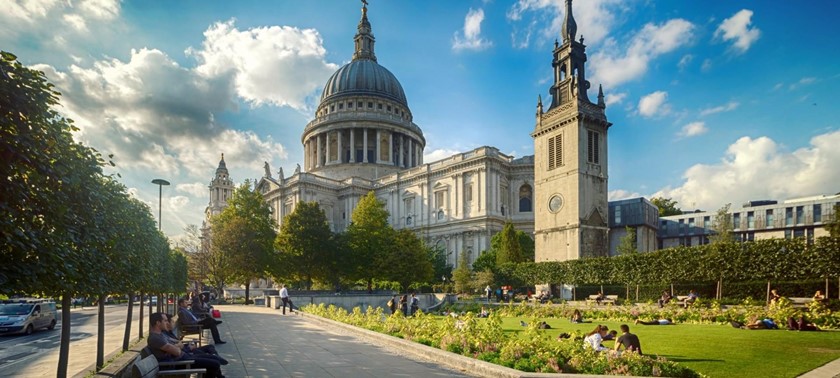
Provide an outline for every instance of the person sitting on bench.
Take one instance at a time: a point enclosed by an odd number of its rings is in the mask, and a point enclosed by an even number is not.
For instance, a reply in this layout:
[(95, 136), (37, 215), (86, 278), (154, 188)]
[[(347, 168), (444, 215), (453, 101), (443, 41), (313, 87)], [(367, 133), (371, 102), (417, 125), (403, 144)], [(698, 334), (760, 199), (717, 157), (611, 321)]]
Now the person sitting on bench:
[(221, 340), (217, 325), (222, 323), (222, 321), (218, 321), (210, 317), (199, 318), (190, 311), (188, 302), (186, 298), (180, 298), (178, 302), (179, 308), (179, 317), (181, 324), (188, 325), (201, 325), (203, 329), (210, 329), (214, 340), (214, 344), (218, 345), (225, 344), (225, 341)]
[(206, 369), (206, 377), (212, 378), (223, 377), (220, 366), (220, 362), (217, 360), (196, 355), (182, 351), (184, 349), (176, 344), (170, 343), (168, 338), (162, 333), (169, 321), (168, 317), (163, 313), (158, 312), (149, 315), (149, 335), (147, 340), (147, 344), (151, 352), (159, 362), (186, 360), (193, 360), (192, 367)]

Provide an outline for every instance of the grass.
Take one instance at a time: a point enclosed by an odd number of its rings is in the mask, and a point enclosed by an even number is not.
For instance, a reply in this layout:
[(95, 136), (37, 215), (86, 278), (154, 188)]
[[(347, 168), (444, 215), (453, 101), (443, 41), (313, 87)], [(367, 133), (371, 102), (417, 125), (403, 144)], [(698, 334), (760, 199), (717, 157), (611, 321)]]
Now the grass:
[[(630, 325), (630, 330), (639, 336), (645, 355), (659, 355), (710, 377), (778, 377), (782, 378), (795, 377), (840, 357), (840, 332), (831, 331), (815, 332), (803, 332), (780, 330), (743, 330), (721, 325), (703, 324), (681, 324), (665, 326)], [(622, 322), (602, 321), (594, 323), (574, 324), (564, 319), (549, 318), (544, 320), (553, 328), (545, 331), (554, 337), (563, 332), (587, 333), (599, 323), (619, 331)], [(524, 331), (519, 321), (532, 322), (532, 318), (504, 318), (502, 324), (504, 331), (513, 333)], [(614, 346), (614, 341), (606, 341), (603, 346), (610, 348)]]

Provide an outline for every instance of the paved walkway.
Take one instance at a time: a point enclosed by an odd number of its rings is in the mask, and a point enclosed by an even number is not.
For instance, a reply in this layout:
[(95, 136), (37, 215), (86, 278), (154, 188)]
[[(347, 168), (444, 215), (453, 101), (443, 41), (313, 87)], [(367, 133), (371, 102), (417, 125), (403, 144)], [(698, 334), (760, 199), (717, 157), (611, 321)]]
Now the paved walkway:
[(231, 363), (222, 367), (223, 374), (229, 377), (338, 377), (343, 378), (368, 377), (470, 377), (464, 373), (450, 370), (431, 363), (412, 359), (398, 355), (399, 351), (392, 351), (360, 341), (353, 337), (327, 330), (296, 315), (283, 315), (278, 311), (264, 307), (250, 306), (216, 306), (222, 313), (223, 324), (218, 327), (226, 344), (217, 346), (219, 353)]

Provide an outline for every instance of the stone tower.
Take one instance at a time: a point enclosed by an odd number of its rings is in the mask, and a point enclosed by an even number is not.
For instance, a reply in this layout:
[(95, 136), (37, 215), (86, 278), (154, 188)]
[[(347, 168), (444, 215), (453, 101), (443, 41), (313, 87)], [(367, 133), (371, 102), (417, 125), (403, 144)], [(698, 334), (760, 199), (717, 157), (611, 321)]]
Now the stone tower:
[(550, 89), (551, 101), (547, 111), (543, 110), (542, 98), (538, 99), (535, 129), (531, 135), (534, 139), (535, 211), (535, 261), (560, 261), (597, 256), (607, 256), (609, 248), (608, 227), (607, 162), (607, 134), (610, 124), (606, 119), (603, 93), (600, 86), (597, 103), (591, 103), (587, 94), (590, 84), (586, 79), (585, 63), (587, 59), (583, 37), (575, 41), (577, 26), (573, 17), (571, 0), (566, 0), (565, 17), (561, 31), (562, 43), (555, 42), (552, 65), (554, 74), (554, 82)]
[(209, 185), (210, 199), (208, 206), (205, 210), (205, 222), (209, 222), (211, 217), (220, 214), (227, 205), (227, 201), (232, 195), (234, 189), (234, 185), (228, 173), (224, 159), (224, 154), (222, 154), (215, 176)]

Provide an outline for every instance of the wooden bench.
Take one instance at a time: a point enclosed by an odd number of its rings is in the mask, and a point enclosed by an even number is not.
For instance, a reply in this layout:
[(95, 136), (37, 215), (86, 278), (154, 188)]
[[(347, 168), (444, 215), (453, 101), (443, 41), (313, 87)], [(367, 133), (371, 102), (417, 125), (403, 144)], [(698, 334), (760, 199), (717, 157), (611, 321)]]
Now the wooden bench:
[(790, 301), (792, 307), (797, 308), (806, 308), (813, 300), (813, 298), (805, 297), (790, 297), (786, 298)]
[[(604, 295), (600, 302), (602, 304), (615, 304), (618, 298), (618, 295)], [(587, 303), (597, 303), (597, 301), (598, 295), (589, 295), (587, 299), (586, 300)]]
[[(149, 355), (145, 357), (137, 359), (132, 366), (132, 378), (148, 378), (161, 377), (184, 376), (190, 376), (194, 374), (201, 378), (206, 373), (206, 369), (194, 369), (188, 368), (173, 370), (160, 371), (160, 365), (154, 355)], [(172, 362), (170, 366), (176, 366), (179, 364), (188, 367), (195, 361), (189, 360)]]
[(187, 325), (182, 323), (179, 316), (175, 316), (173, 332), (179, 339), (183, 341), (186, 336), (193, 335), (197, 335), (197, 340), (193, 338), (193, 341), (196, 341), (198, 346), (202, 346), (204, 344), (202, 342), (204, 330), (202, 325), (198, 324)]

